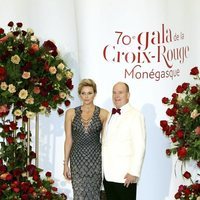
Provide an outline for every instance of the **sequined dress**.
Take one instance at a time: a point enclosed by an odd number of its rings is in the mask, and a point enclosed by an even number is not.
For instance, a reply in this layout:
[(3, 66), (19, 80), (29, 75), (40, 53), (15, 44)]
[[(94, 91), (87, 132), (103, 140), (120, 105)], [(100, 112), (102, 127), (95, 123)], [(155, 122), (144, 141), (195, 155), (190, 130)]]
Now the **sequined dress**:
[(72, 179), (72, 183), (74, 200), (100, 200), (100, 191), (102, 176), (101, 156), (101, 152), (100, 133), (102, 129), (102, 125), (101, 121), (99, 117), (100, 109), (99, 107), (95, 106), (95, 109), (93, 115), (87, 128), (83, 124), (81, 120), (81, 107), (75, 107), (75, 116), (72, 125), (72, 135), (73, 143), (70, 155), (70, 164)]

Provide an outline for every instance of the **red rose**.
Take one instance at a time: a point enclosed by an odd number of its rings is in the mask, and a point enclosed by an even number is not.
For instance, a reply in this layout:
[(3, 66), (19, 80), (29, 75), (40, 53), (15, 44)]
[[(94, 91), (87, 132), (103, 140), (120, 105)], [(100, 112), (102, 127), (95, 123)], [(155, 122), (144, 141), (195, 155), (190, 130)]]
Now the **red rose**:
[(67, 100), (63, 103), (65, 103), (65, 106), (69, 106), (70, 104), (70, 102), (71, 101)]
[(33, 175), (34, 171), (35, 173), (36, 167), (36, 166), (31, 164), (26, 167), (26, 168), (30, 175)]
[(47, 72), (49, 72), (50, 65), (49, 67), (48, 63), (45, 63), (44, 66), (44, 70)]
[(161, 120), (160, 122), (160, 126), (163, 127), (167, 126), (168, 124), (169, 123), (165, 120)]
[(8, 181), (12, 180), (13, 177), (9, 172), (6, 177), (7, 182)]
[(179, 139), (182, 139), (184, 135), (184, 132), (182, 130), (178, 130), (176, 134)]
[(46, 172), (46, 176), (48, 177), (51, 177), (51, 172)]
[(59, 95), (54, 95), (53, 97), (53, 101), (58, 101), (60, 99)]
[(166, 155), (170, 156), (171, 154), (171, 150), (170, 149), (166, 149)]
[(190, 172), (187, 171), (182, 175), (187, 179), (191, 178), (191, 176)]
[(57, 191), (58, 189), (56, 187), (52, 187), (52, 189), (53, 191)]
[(6, 139), (9, 144), (13, 143), (14, 142), (14, 138), (10, 136), (9, 135)]
[(71, 78), (70, 80), (69, 78), (66, 82), (67, 87), (71, 90), (73, 89), (73, 86)]
[(56, 51), (57, 49), (56, 45), (55, 45), (52, 41), (48, 40), (44, 42), (43, 45), (44, 48), (49, 51)]
[(19, 186), (19, 182), (17, 181), (13, 181), (15, 182), (11, 183), (11, 187), (13, 188)]
[(17, 123), (13, 121), (11, 122), (10, 123), (10, 128), (13, 130), (17, 130), (18, 129), (17, 124)]
[(21, 196), (22, 200), (28, 200), (29, 199), (28, 194), (22, 194)]
[(26, 190), (27, 192), (30, 186), (30, 182), (21, 182), (21, 187), (22, 191), (24, 191), (25, 194)]
[(168, 108), (166, 112), (167, 115), (171, 117), (176, 115), (176, 108), (171, 108), (173, 109)]
[(170, 101), (169, 100), (167, 97), (163, 97), (162, 99), (162, 103), (165, 104), (166, 104)]
[(4, 81), (6, 78), (6, 69), (5, 68), (0, 66), (0, 81)]
[(6, 188), (7, 190), (8, 186), (6, 183), (1, 185), (1, 189), (5, 190)]
[(21, 190), (17, 187), (16, 187), (12, 189), (15, 193), (17, 193)]
[(31, 194), (35, 191), (33, 187), (30, 187), (28, 191), (29, 194)]
[(176, 198), (174, 199), (180, 199), (181, 195), (181, 193), (179, 192), (177, 193), (176, 193), (174, 197)]
[(177, 94), (178, 93), (182, 93), (184, 90), (180, 84), (176, 89)]
[(183, 90), (186, 90), (188, 88), (189, 84), (190, 83), (183, 83), (182, 86)]
[(27, 116), (23, 116), (23, 122), (28, 122), (28, 120)]
[(21, 22), (18, 22), (17, 25), (17, 27), (21, 28), (23, 25)]
[(198, 67), (195, 67), (191, 69), (190, 75), (198, 75), (199, 73)]
[(57, 111), (59, 115), (63, 114), (64, 112), (64, 110), (60, 108), (58, 108)]
[(180, 185), (178, 189), (178, 192), (181, 192), (185, 190), (186, 188), (186, 186), (184, 185)]
[(49, 106), (49, 103), (47, 101), (43, 101), (45, 102), (42, 102), (42, 106), (47, 107)]
[(10, 130), (10, 129), (9, 125), (3, 125), (3, 127), (2, 127), (4, 132), (8, 133)]
[(30, 153), (30, 158), (32, 159), (36, 158), (36, 153), (32, 151)]
[(190, 109), (188, 107), (184, 107), (183, 109), (183, 113), (190, 113)]
[(26, 136), (26, 134), (21, 132), (19, 134), (18, 132), (18, 137), (22, 140), (24, 140)]
[(171, 139), (174, 144), (177, 140), (176, 137), (172, 137)]
[(194, 94), (198, 92), (198, 88), (196, 86), (192, 86), (190, 90), (191, 93)]
[(33, 180), (37, 181), (38, 179), (39, 181), (39, 174), (38, 173), (34, 173), (33, 178)]
[(13, 27), (14, 24), (11, 20), (8, 24), (9, 27)]
[(179, 148), (177, 153), (179, 158), (182, 159), (184, 159), (186, 157), (187, 153), (187, 149), (185, 147), (181, 147)]
[(13, 170), (13, 174), (16, 178), (16, 176), (20, 176), (22, 172), (22, 169), (18, 168)]
[(191, 194), (191, 190), (188, 188), (186, 188), (184, 192), (185, 194), (185, 196), (189, 196)]
[(4, 33), (4, 29), (2, 28), (0, 28), (0, 34), (3, 34)]
[(7, 167), (5, 165), (1, 165), (0, 168), (0, 173), (2, 174), (6, 172), (7, 171)]
[(178, 96), (178, 94), (177, 93), (173, 93), (172, 96), (173, 98), (177, 98)]

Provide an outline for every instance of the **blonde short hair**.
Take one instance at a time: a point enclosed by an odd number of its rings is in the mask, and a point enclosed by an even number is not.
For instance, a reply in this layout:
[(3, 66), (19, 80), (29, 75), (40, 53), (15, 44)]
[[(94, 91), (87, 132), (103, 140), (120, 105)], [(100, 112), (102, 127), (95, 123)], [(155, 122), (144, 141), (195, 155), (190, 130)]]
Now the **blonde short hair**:
[(80, 83), (79, 82), (78, 91), (79, 96), (81, 93), (82, 88), (86, 86), (92, 87), (95, 94), (97, 93), (97, 89), (96, 84), (92, 79), (82, 79)]

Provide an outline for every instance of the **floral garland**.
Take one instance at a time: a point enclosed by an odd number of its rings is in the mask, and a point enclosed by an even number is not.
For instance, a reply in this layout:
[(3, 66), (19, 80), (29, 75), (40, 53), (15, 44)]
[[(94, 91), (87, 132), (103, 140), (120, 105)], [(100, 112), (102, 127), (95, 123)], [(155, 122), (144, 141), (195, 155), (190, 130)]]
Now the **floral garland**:
[(63, 101), (67, 107), (70, 103), (69, 99), (70, 95), (70, 92), (73, 88), (71, 77), (74, 75), (66, 65), (62, 58), (59, 56), (57, 47), (52, 41), (48, 40), (41, 45), (38, 39), (34, 34), (33, 29), (22, 30), (23, 23), (19, 22), (15, 26), (13, 22), (9, 22), (7, 27), (10, 27), (10, 31), (6, 34), (3, 28), (0, 28), (0, 107), (0, 115), (6, 114), (13, 105), (12, 113), (18, 117), (25, 116), (29, 118), (33, 117), (37, 113), (49, 113), (51, 109), (55, 109), (58, 108), (58, 113), (62, 115), (63, 110), (58, 107)]
[[(166, 153), (169, 157), (172, 154), (176, 154), (179, 160), (183, 162), (188, 160), (192, 160), (197, 161), (197, 167), (200, 168), (200, 84), (192, 85), (189, 83), (184, 82), (183, 84), (178, 86), (173, 94), (171, 99), (164, 97), (162, 99), (162, 103), (168, 106), (166, 114), (170, 119), (169, 121), (165, 120), (160, 120), (160, 125), (164, 134), (169, 138), (171, 143), (171, 148), (166, 149)], [(178, 191), (175, 195), (175, 199), (187, 200), (200, 200), (200, 182), (192, 180), (190, 172), (187, 171), (182, 174), (184, 178), (191, 180), (192, 184), (188, 186), (184, 185), (180, 185)], [(199, 84), (200, 76), (198, 67), (192, 68), (190, 73), (193, 77)]]

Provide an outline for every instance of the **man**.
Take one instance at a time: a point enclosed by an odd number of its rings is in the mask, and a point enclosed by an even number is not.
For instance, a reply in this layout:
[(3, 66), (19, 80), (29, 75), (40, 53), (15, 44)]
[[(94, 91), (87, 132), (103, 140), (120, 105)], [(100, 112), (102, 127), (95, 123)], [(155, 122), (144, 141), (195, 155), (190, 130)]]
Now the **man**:
[(130, 95), (129, 90), (129, 86), (125, 83), (119, 82), (114, 85), (113, 90), (112, 98), (114, 104), (116, 108), (113, 108), (112, 113), (108, 120), (103, 136), (102, 145), (102, 156), (104, 177), (104, 181), (103, 181), (106, 194), (108, 200), (136, 200), (136, 194), (137, 184), (141, 171), (145, 150), (145, 128), (143, 115), (137, 110), (130, 105), (129, 100)]

